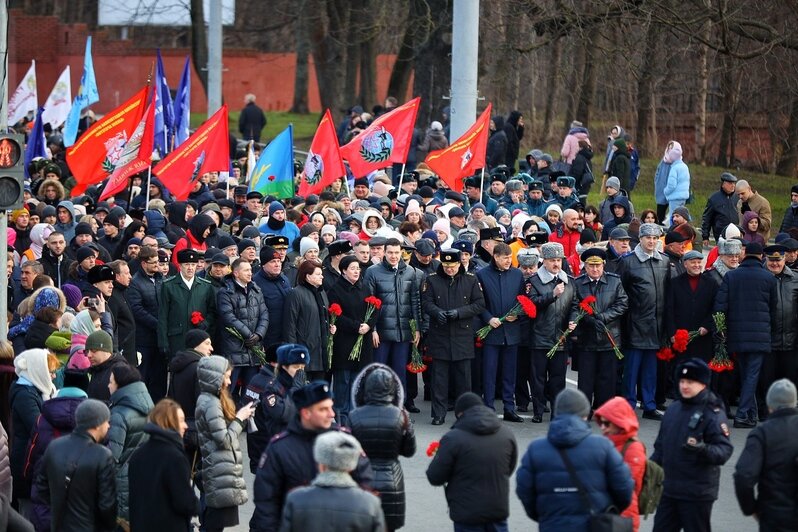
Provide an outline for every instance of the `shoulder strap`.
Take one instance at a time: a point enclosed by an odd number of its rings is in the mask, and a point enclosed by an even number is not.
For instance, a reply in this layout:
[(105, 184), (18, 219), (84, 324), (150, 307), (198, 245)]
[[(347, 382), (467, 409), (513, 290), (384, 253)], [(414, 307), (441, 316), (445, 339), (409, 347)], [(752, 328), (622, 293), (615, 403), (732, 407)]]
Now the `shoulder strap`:
[(579, 478), (566, 452), (560, 448), (556, 448), (568, 472), (576, 486), (585, 506), (590, 514), (594, 514), (593, 508), (587, 491), (584, 485)]
[[(621, 453), (622, 457), (625, 457), (625, 454), (628, 448), (631, 444), (633, 442), (640, 441), (635, 437), (631, 437), (625, 442), (623, 447), (622, 448)], [(643, 446), (645, 451), (645, 445), (641, 443)]]

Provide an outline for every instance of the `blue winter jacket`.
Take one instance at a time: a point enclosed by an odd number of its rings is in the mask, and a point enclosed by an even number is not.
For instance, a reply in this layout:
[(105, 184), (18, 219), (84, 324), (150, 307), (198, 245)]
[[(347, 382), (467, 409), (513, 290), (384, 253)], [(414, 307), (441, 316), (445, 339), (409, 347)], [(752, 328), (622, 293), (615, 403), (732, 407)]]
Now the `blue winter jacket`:
[[(491, 263), (477, 272), (477, 276), (483, 290), (486, 309), (480, 314), (481, 322), (480, 327), (488, 324), (489, 320), (493, 317), (501, 318), (517, 304), (517, 296), (525, 294), (525, 286), (523, 276), (520, 270), (512, 267), (505, 271), (499, 271), (492, 260)], [(521, 342), (520, 320), (512, 322), (505, 322), (499, 327), (490, 332), (483, 342), (489, 345), (517, 345)]]
[(523, 505), (528, 516), (538, 523), (540, 532), (554, 531), (587, 532), (589, 528), (589, 512), (557, 449), (565, 450), (581, 483), (587, 488), (594, 512), (601, 512), (612, 504), (621, 512), (630, 504), (634, 483), (629, 469), (609, 439), (591, 433), (589, 423), (574, 415), (558, 415), (551, 423), (547, 437), (537, 439), (531, 443), (516, 474), (517, 484), (516, 493)]
[(668, 163), (663, 160), (660, 160), (655, 173), (654, 180), (654, 192), (656, 205), (667, 205), (668, 203), (664, 192), (667, 182), (671, 166), (671, 163)]
[(685, 200), (689, 199), (690, 183), (690, 174), (687, 165), (680, 159), (671, 163), (665, 187), (663, 191), (666, 201), (666, 203), (674, 201)]

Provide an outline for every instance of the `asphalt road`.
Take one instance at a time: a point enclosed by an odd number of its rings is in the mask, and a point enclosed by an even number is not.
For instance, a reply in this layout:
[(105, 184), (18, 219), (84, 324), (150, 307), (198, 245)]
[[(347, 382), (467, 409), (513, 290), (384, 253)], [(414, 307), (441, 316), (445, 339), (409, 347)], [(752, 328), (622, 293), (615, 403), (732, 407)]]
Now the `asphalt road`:
[[(432, 487), (427, 481), (425, 472), (430, 460), (424, 452), (431, 441), (439, 440), (455, 420), (451, 412), (447, 416), (447, 423), (442, 426), (431, 426), (430, 402), (417, 401), (417, 405), (423, 412), (410, 415), (414, 420), (418, 451), (414, 457), (400, 459), (404, 472), (407, 497), (406, 524), (403, 530), (412, 531), (435, 531), (452, 530), (443, 488)], [(735, 449), (732, 457), (722, 469), (719, 497), (713, 508), (712, 519), (712, 529), (728, 532), (757, 531), (757, 525), (753, 518), (742, 516), (734, 494), (733, 479), (734, 466), (744, 446), (748, 430), (731, 428), (731, 438)], [(548, 429), (548, 421), (538, 425), (528, 422), (529, 416), (522, 414), (526, 422), (522, 424), (507, 423), (514, 433), (519, 445), (519, 455), (523, 455), (532, 440), (545, 436)], [(537, 524), (527, 517), (522, 506), (514, 494), (515, 482), (514, 476), (511, 481), (510, 514), (508, 523), (510, 531), (538, 531)], [(645, 444), (650, 454), (659, 429), (659, 422), (641, 419), (639, 437)], [(253, 503), (249, 502), (240, 508), (241, 526), (230, 530), (246, 531), (253, 509)], [(641, 531), (653, 530), (653, 515), (646, 520), (641, 520)], [(252, 494), (253, 477), (245, 466), (245, 476), (251, 500)], [(575, 386), (576, 373), (569, 371), (569, 386)], [(497, 410), (501, 412), (501, 403), (497, 402)], [(600, 433), (597, 427), (593, 431)]]

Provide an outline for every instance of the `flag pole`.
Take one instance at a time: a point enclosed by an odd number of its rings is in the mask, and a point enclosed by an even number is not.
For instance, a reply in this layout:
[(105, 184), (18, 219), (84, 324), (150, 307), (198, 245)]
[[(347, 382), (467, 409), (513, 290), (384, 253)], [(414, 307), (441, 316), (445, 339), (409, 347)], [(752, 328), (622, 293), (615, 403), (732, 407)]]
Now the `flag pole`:
[(152, 163), (148, 168), (147, 176), (145, 202), (145, 211), (150, 201), (150, 187), (151, 179), (152, 167)]
[(480, 192), (480, 202), (482, 201), (484, 192), (484, 180), (485, 170), (484, 165), (481, 171)]
[(401, 189), (403, 181), (404, 174), (405, 172), (406, 162), (407, 161), (403, 162), (401, 170), (399, 183), (397, 192), (397, 196), (401, 193)]
[(343, 176), (344, 185), (346, 189), (346, 195), (350, 197), (351, 199), (351, 192), (348, 185), (348, 180), (346, 175)]

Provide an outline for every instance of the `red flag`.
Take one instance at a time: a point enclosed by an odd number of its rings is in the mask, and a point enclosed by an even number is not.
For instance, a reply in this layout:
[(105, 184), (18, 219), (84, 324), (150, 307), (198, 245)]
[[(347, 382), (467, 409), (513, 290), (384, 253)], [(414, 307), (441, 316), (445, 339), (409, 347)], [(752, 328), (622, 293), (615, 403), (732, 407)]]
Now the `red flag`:
[(477, 120), (466, 132), (447, 148), (430, 152), (426, 158), (425, 162), (431, 169), (437, 173), (452, 190), (459, 191), (463, 190), (463, 180), (485, 165), (486, 152), (490, 126), (490, 115), (492, 107), (490, 103)]
[(337, 179), (346, 175), (338, 144), (336, 130), (329, 109), (327, 109), (319, 125), (312, 141), (304, 167), (300, 184), (298, 194), (303, 197), (318, 193)]
[(115, 169), (108, 181), (99, 199), (101, 201), (125, 189), (128, 184), (129, 177), (149, 167), (153, 151), (154, 137), (154, 115), (155, 107), (151, 101), (144, 115), (126, 145)]
[(229, 153), (228, 114), (227, 106), (223, 105), (217, 112), (204, 123), (184, 142), (159, 163), (152, 171), (177, 200), (186, 200), (197, 179), (204, 174), (213, 171), (228, 171), (230, 166)]
[(365, 130), (340, 149), (341, 157), (347, 160), (354, 176), (363, 176), (373, 171), (387, 166), (392, 163), (405, 163), (411, 142), (420, 100), (419, 96), (388, 113), (379, 117)]
[(145, 109), (148, 88), (144, 87), (130, 99), (106, 115), (89, 128), (66, 152), (66, 161), (78, 184), (71, 191), (73, 197), (82, 194), (88, 186), (101, 182), (113, 173), (131, 135), (141, 119)]

